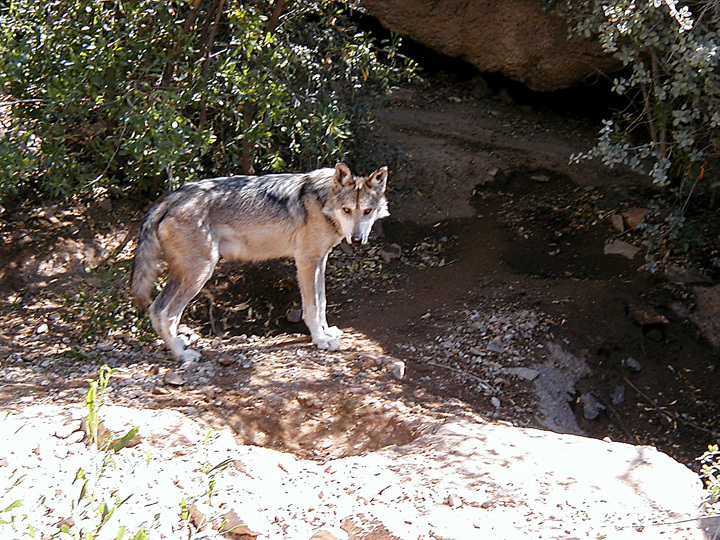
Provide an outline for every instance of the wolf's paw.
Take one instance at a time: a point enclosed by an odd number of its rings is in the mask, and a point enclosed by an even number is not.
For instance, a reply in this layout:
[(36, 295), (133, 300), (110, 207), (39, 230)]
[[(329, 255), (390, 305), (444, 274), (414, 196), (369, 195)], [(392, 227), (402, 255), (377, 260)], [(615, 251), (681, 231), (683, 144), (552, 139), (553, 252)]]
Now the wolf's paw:
[(313, 342), (318, 348), (322, 350), (326, 350), (332, 352), (339, 350), (339, 344), (336, 338), (329, 335), (322, 335), (313, 337)]
[(185, 362), (189, 361), (190, 362), (194, 362), (199, 360), (201, 356), (200, 352), (189, 348), (182, 351), (180, 355), (179, 360)]
[(335, 326), (329, 326), (331, 327), (326, 327), (324, 328), (324, 332), (333, 339), (337, 340), (338, 338), (342, 336), (343, 332), (342, 330)]

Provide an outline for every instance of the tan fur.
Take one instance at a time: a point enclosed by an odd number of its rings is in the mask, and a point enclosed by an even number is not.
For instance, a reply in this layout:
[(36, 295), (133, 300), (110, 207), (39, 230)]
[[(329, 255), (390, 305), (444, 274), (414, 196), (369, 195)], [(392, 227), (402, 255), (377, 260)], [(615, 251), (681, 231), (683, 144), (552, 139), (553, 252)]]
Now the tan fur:
[[(154, 327), (176, 358), (195, 359), (200, 354), (187, 348), (176, 332), (182, 312), (211, 276), (220, 257), (231, 260), (259, 261), (287, 257), (295, 258), (303, 306), (303, 316), (317, 347), (336, 351), (341, 330), (326, 324), (325, 269), (328, 253), (343, 237), (349, 242), (366, 242), (374, 221), (388, 215), (385, 195), (387, 168), (379, 169), (367, 177), (355, 177), (346, 165), (339, 164), (333, 169), (321, 169), (302, 175), (296, 174), (221, 178), (189, 182), (152, 207), (143, 221), (134, 263), (131, 288), (140, 309), (148, 309)], [(165, 289), (152, 301), (153, 288), (161, 260), (167, 264), (168, 276)]]

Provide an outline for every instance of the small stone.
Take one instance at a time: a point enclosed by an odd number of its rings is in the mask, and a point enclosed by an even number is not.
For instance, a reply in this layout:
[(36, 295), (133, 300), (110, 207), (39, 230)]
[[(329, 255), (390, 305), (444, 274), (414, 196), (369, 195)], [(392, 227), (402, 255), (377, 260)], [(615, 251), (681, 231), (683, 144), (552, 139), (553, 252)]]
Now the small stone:
[(542, 174), (532, 175), (531, 178), (532, 180), (539, 183), (546, 183), (550, 181), (550, 180), (549, 176)]
[(289, 322), (294, 324), (302, 321), (302, 310), (297, 308), (289, 308), (286, 314), (286, 318)]
[(629, 304), (629, 312), (632, 318), (641, 326), (663, 326), (669, 324), (669, 320), (665, 316), (660, 314), (651, 307), (649, 306), (642, 306), (635, 304)]
[(629, 259), (633, 259), (641, 249), (629, 243), (621, 240), (615, 240), (604, 245), (604, 254), (609, 255), (619, 255)]
[(97, 343), (96, 348), (101, 351), (106, 352), (107, 352), (113, 349), (113, 345), (112, 341), (108, 340), (104, 340)]
[(347, 242), (343, 240), (339, 246), (341, 251), (346, 255), (352, 255), (354, 251), (352, 247)]
[(513, 375), (521, 379), (528, 381), (532, 381), (536, 379), (539, 375), (539, 371), (531, 368), (523, 367), (517, 367), (513, 368), (506, 368), (502, 370), (502, 373), (509, 375)]
[(45, 323), (41, 323), (36, 329), (36, 333), (39, 334), (44, 334), (48, 332), (49, 330), (49, 326)]
[(642, 365), (639, 361), (632, 357), (628, 357), (622, 361), (622, 366), (627, 369), (631, 371), (636, 373), (642, 371)]
[(387, 264), (396, 259), (400, 258), (402, 254), (402, 248), (397, 244), (391, 244), (384, 248), (379, 251), (379, 255), (383, 262)]
[(491, 399), (491, 403), (493, 407), (498, 408), (500, 408), (501, 404), (501, 403), (500, 399), (495, 396), (494, 395)]
[(625, 231), (625, 226), (624, 221), (621, 215), (619, 214), (612, 214), (610, 217), (612, 225), (617, 231), (621, 232), (621, 233)]
[(665, 271), (665, 278), (674, 283), (695, 284), (710, 284), (713, 280), (703, 273), (693, 269), (688, 269), (675, 265), (669, 264)]
[(157, 386), (153, 388), (152, 393), (158, 395), (167, 395), (171, 392), (169, 390), (165, 388), (160, 386)]
[(606, 408), (589, 392), (581, 394), (580, 400), (582, 404), (583, 408), (583, 414), (585, 418), (589, 420), (593, 420), (597, 418)]
[(625, 389), (624, 385), (616, 385), (613, 390), (611, 398), (612, 400), (612, 404), (615, 406), (621, 405), (625, 399)]
[(403, 379), (405, 374), (405, 367), (406, 369), (405, 362), (399, 360), (395, 360), (390, 363), (389, 368), (392, 375), (397, 379)]
[(218, 358), (217, 362), (222, 366), (227, 367), (236, 363), (237, 359), (234, 357), (228, 354), (223, 354)]
[(626, 224), (632, 229), (637, 228), (647, 215), (648, 210), (645, 208), (631, 208), (621, 214), (624, 219)]
[(493, 352), (501, 353), (505, 349), (493, 341), (491, 341), (486, 347), (487, 350)]
[(171, 369), (164, 374), (163, 380), (167, 385), (174, 386), (181, 386), (185, 384), (184, 380), (178, 373)]

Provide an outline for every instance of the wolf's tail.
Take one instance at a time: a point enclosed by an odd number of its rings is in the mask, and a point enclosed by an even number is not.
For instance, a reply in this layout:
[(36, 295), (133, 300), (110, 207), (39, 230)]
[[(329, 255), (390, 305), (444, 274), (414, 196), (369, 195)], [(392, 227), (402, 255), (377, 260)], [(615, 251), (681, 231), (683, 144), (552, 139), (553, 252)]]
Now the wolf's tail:
[(131, 291), (135, 299), (135, 304), (142, 315), (152, 303), (155, 281), (159, 273), (162, 256), (162, 249), (157, 234), (157, 226), (164, 216), (163, 204), (159, 203), (151, 209), (145, 217), (141, 225), (138, 243), (134, 258), (131, 279)]

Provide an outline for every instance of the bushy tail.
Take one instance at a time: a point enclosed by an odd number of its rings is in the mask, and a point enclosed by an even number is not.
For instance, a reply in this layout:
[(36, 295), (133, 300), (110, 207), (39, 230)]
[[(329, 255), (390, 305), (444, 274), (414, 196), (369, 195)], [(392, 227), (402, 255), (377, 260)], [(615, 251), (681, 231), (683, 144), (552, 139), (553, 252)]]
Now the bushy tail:
[(136, 306), (142, 315), (153, 301), (154, 283), (159, 274), (160, 264), (162, 260), (162, 250), (156, 233), (158, 224), (164, 214), (155, 207), (146, 215), (141, 226), (138, 243), (135, 253), (131, 278), (131, 291), (135, 299)]

